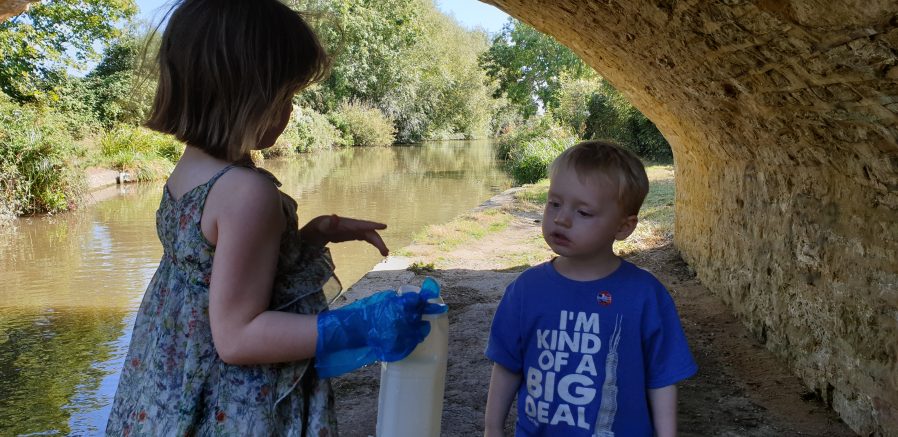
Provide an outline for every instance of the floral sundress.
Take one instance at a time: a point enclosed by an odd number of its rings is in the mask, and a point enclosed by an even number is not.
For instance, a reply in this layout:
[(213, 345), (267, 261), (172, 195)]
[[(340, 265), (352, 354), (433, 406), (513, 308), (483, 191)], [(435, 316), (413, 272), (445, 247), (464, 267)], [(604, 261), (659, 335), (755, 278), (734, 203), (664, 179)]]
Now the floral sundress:
[[(311, 360), (279, 364), (243, 366), (226, 364), (220, 359), (213, 346), (208, 312), (210, 275), (215, 248), (203, 236), (200, 225), (205, 200), (213, 184), (233, 166), (223, 169), (207, 182), (174, 200), (166, 187), (156, 217), (157, 231), (164, 250), (161, 262), (149, 285), (137, 314), (130, 346), (125, 361), (106, 431), (111, 436), (147, 435), (158, 436), (307, 436), (320, 437), (337, 435), (333, 395), (329, 381), (317, 378)], [(282, 193), (282, 202), (288, 225), (281, 239), (280, 253), (270, 309), (305, 314), (315, 314), (327, 308), (324, 288), (339, 287), (328, 249), (303, 244), (299, 237), (295, 200)], [(256, 168), (279, 186), (278, 180), (263, 170)]]

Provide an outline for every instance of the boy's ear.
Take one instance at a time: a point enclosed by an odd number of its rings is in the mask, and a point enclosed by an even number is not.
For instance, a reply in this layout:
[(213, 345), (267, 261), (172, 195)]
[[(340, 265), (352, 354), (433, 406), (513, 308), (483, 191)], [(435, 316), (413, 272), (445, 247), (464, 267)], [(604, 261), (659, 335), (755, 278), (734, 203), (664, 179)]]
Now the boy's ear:
[(634, 231), (638, 223), (638, 219), (637, 215), (632, 215), (624, 217), (621, 221), (620, 226), (615, 236), (615, 239), (620, 241), (624, 240), (631, 235)]

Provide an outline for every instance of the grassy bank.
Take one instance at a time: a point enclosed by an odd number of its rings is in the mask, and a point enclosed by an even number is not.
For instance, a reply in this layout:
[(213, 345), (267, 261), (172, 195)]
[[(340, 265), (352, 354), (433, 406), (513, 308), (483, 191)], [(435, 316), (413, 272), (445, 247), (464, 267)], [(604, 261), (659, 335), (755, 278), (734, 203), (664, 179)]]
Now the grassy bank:
[(121, 126), (103, 133), (98, 139), (87, 146), (88, 152), (85, 164), (92, 167), (101, 167), (129, 173), (134, 181), (147, 181), (163, 179), (169, 175), (184, 150), (184, 145), (171, 136), (161, 134), (142, 127)]
[[(0, 226), (19, 215), (61, 212), (75, 208), (88, 188), (85, 175), (87, 169), (96, 167), (128, 173), (132, 181), (148, 181), (166, 179), (183, 152), (184, 145), (171, 136), (128, 124), (120, 124), (107, 128), (77, 125), (63, 113), (44, 106), (16, 103), (0, 96), (0, 166)], [(253, 152), (254, 159), (284, 157), (336, 147), (363, 146), (388, 146), (395, 141), (393, 122), (373, 106), (357, 103), (344, 105), (328, 115), (297, 107), (285, 131), (276, 144), (262, 153)]]
[[(455, 267), (455, 258), (465, 256), (467, 252), (476, 251), (479, 245), (501, 245), (505, 249), (492, 259), (483, 261), (493, 269), (511, 269), (534, 264), (546, 260), (551, 256), (551, 252), (540, 234), (532, 229), (532, 223), (541, 219), (543, 208), (547, 198), (548, 180), (543, 179), (536, 183), (525, 185), (513, 194), (512, 200), (499, 206), (465, 214), (446, 224), (429, 226), (415, 236), (413, 244), (396, 253), (411, 258), (415, 269), (427, 268), (448, 269)], [(650, 182), (650, 191), (640, 211), (638, 228), (627, 240), (615, 243), (614, 249), (617, 254), (624, 256), (662, 246), (672, 239), (674, 220), (674, 168), (670, 165), (651, 165), (646, 168)]]

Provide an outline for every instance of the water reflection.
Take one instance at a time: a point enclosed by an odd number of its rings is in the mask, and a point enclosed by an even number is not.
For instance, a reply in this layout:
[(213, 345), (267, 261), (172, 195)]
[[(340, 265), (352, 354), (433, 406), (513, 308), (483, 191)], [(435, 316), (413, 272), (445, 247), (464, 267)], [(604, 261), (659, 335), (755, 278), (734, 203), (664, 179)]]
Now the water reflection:
[[(102, 431), (118, 378), (118, 373), (129, 339), (133, 316), (162, 252), (155, 231), (155, 211), (161, 195), (161, 183), (113, 189), (115, 196), (74, 213), (19, 220), (14, 228), (0, 231), (0, 381), (0, 435), (43, 434), (91, 435)], [(382, 236), (393, 250), (410, 243), (415, 233), (428, 224), (445, 222), (471, 208), (511, 184), (505, 175), (497, 169), (487, 142), (448, 142), (409, 147), (340, 150), (263, 164), (283, 182), (283, 190), (298, 199), (300, 220), (333, 213), (387, 222), (389, 226)], [(353, 283), (382, 258), (368, 245), (355, 242), (337, 245), (333, 249), (338, 274), (346, 285)]]
[(38, 433), (92, 435), (102, 431), (116, 380), (131, 324), (130, 318), (161, 255), (154, 228), (154, 212), (159, 200), (159, 186), (129, 186), (114, 189), (114, 197), (76, 212), (48, 217), (22, 219), (0, 236), (0, 332), (0, 436)]
[[(426, 146), (354, 149), (323, 153), (288, 161), (270, 162), (265, 164), (284, 184), (283, 190), (299, 201), (299, 219), (303, 222), (318, 215), (334, 213), (379, 221), (389, 224), (382, 236), (392, 251), (409, 244), (415, 233), (428, 224), (443, 223), (477, 205), (510, 185), (508, 177), (498, 169), (489, 142), (445, 142), (430, 143)], [(376, 250), (364, 243), (350, 242), (332, 246), (337, 272), (345, 284), (352, 284), (382, 258)]]
[(113, 373), (117, 372), (112, 363), (114, 356), (122, 352), (115, 341), (123, 334), (126, 311), (103, 308), (91, 309), (73, 307), (50, 309), (41, 312), (19, 311), (5, 311), (0, 318), (0, 331), (4, 332), (0, 344), (0, 409), (0, 435), (16, 435), (47, 431), (56, 431), (63, 434), (76, 429), (78, 434), (96, 434), (102, 431), (114, 388), (102, 383)]

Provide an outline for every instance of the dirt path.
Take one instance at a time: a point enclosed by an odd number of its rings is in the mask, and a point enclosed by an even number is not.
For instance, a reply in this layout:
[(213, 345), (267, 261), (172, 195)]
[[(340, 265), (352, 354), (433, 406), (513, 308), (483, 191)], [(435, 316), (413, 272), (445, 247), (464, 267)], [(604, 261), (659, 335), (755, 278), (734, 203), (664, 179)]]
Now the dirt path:
[[(855, 435), (776, 358), (759, 344), (723, 304), (696, 279), (671, 244), (629, 256), (631, 261), (651, 271), (668, 286), (675, 300), (694, 355), (700, 367), (698, 375), (680, 385), (679, 422), (681, 436), (851, 436)], [(516, 211), (514, 219), (503, 231), (488, 235), (471, 247), (456, 249), (442, 256), (449, 263), (428, 274), (442, 285), (444, 299), (450, 307), (450, 335), (448, 371), (441, 435), (470, 437), (482, 435), (482, 424), (491, 364), (483, 355), (491, 319), (505, 288), (527, 265), (509, 267), (509, 260), (521, 259), (521, 248), (539, 237), (538, 214)], [(380, 366), (371, 366), (335, 380), (341, 436), (374, 436)], [(384, 270), (369, 273), (346, 293), (348, 302), (378, 290), (394, 288), (403, 283), (420, 284), (424, 277), (407, 270)], [(512, 435), (513, 413), (507, 424), (507, 434)], [(499, 208), (507, 199), (489, 205)]]

